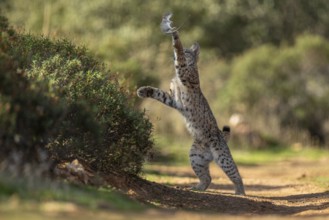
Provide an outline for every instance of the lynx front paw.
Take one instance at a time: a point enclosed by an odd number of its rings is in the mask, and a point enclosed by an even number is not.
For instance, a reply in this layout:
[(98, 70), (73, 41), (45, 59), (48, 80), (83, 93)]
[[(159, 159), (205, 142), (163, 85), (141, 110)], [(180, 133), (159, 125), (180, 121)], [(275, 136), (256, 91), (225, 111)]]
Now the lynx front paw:
[(144, 87), (140, 87), (137, 91), (137, 95), (142, 98), (150, 97), (153, 95), (154, 89), (152, 87), (146, 86), (142, 86)]

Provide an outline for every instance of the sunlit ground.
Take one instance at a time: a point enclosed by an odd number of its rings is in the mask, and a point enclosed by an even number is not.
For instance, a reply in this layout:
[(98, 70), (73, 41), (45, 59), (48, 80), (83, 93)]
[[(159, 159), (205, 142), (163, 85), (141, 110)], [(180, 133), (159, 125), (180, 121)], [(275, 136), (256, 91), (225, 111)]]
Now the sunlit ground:
[[(88, 219), (92, 218), (101, 219), (147, 219), (151, 218), (162, 219), (168, 218), (175, 219), (192, 219), (215, 218), (219, 215), (203, 213), (194, 213), (161, 207), (162, 204), (144, 205), (110, 189), (98, 189), (91, 187), (69, 185), (65, 183), (55, 183), (44, 181), (27, 179), (14, 182), (2, 175), (0, 182), (1, 203), (0, 207), (1, 219), (37, 219)], [(307, 148), (303, 149), (281, 148), (276, 150), (254, 151), (246, 151), (236, 150), (232, 152), (244, 178), (247, 194), (251, 196), (279, 197), (313, 192), (320, 193), (329, 190), (329, 171), (325, 165), (329, 160), (329, 153), (324, 150)], [(185, 189), (196, 183), (197, 181), (187, 161), (181, 160), (176, 163), (171, 161), (168, 165), (165, 161), (147, 164), (142, 175), (146, 179), (177, 188)], [(214, 193), (232, 194), (233, 188), (230, 182), (216, 165), (211, 164), (211, 173), (214, 181), (207, 192)], [(313, 212), (305, 211), (303, 215), (313, 215)], [(270, 216), (263, 216), (263, 218), (270, 219), (275, 218)], [(239, 219), (245, 219), (247, 216), (240, 216)], [(305, 199), (304, 203), (309, 202)]]

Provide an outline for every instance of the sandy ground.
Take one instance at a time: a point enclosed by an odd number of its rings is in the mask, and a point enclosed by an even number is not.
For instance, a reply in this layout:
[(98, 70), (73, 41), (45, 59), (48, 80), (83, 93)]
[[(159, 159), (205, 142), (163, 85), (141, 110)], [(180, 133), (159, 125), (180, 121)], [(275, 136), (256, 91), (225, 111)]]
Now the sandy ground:
[[(244, 180), (247, 196), (243, 197), (233, 195), (233, 186), (220, 169), (214, 165), (211, 166), (211, 173), (214, 181), (206, 192), (192, 192), (187, 189), (191, 186), (194, 185), (197, 181), (190, 167), (178, 167), (150, 166), (148, 172), (153, 174), (152, 178), (154, 182), (160, 183), (169, 186), (174, 189), (168, 191), (164, 189), (164, 197), (154, 198), (160, 205), (178, 209), (190, 210), (196, 212), (209, 213), (213, 215), (233, 215), (234, 218), (240, 217), (240, 219), (253, 217), (263, 219), (264, 217), (271, 218), (278, 216), (287, 218), (308, 217), (329, 218), (329, 160), (314, 161), (298, 160), (294, 160), (255, 166), (239, 166), (240, 172)], [(160, 178), (155, 178), (158, 173)]]
[[(120, 173), (114, 173), (106, 176), (108, 182), (116, 186), (129, 195), (153, 208), (148, 208), (144, 211), (138, 212), (120, 212), (105, 208), (98, 208), (93, 210), (71, 203), (65, 203), (51, 202), (43, 204), (35, 203), (37, 208), (33, 208), (21, 209), (24, 213), (16, 211), (21, 205), (8, 205), (13, 209), (2, 213), (0, 208), (0, 219), (22, 219), (23, 215), (25, 220), (52, 219), (112, 219), (177, 219), (181, 220), (218, 219), (264, 219), (268, 220), (277, 219), (329, 219), (329, 158), (318, 161), (293, 160), (262, 165), (248, 166), (238, 166), (244, 180), (247, 196), (237, 196), (233, 194), (233, 185), (219, 168), (214, 165), (210, 166), (213, 182), (206, 192), (196, 192), (188, 189), (198, 182), (189, 166), (180, 166), (148, 165), (144, 175), (145, 180), (135, 176), (124, 176)], [(7, 202), (16, 203), (15, 200)]]

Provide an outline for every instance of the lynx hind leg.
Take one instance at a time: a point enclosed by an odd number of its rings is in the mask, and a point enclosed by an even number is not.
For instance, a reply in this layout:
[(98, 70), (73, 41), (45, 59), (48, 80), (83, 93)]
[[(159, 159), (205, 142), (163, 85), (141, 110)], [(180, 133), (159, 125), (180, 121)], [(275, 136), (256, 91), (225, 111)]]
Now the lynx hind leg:
[(212, 146), (211, 147), (211, 151), (213, 156), (216, 163), (225, 173), (234, 184), (235, 186), (235, 194), (240, 195), (245, 195), (244, 187), (242, 179), (240, 175), (237, 167), (233, 159), (229, 149), (225, 141), (223, 140), (224, 141), (217, 140), (219, 141)]
[(203, 191), (207, 189), (211, 182), (211, 178), (209, 170), (209, 164), (213, 159), (212, 155), (209, 149), (204, 149), (199, 146), (195, 144), (193, 144), (189, 155), (192, 168), (196, 175), (199, 179), (200, 182), (195, 186), (190, 189), (194, 190)]
[(226, 142), (227, 144), (229, 142), (231, 135), (231, 130), (229, 126), (225, 125), (224, 127), (223, 125), (223, 131), (222, 129), (224, 139)]

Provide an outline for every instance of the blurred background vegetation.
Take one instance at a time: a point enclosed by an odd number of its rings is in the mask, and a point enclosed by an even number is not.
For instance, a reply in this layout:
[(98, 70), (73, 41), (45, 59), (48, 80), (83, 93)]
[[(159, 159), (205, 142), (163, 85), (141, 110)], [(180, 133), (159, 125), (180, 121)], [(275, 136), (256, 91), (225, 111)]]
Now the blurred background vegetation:
[[(177, 1), (125, 0), (118, 1), (98, 0), (33, 0), (26, 4), (25, 0), (2, 0), (0, 4), (3, 13), (16, 30), (36, 34), (41, 34), (52, 39), (68, 39), (78, 45), (84, 45), (94, 53), (113, 73), (117, 73), (118, 81), (127, 95), (134, 96), (136, 88), (142, 85), (158, 86), (164, 89), (169, 89), (169, 81), (174, 73), (170, 38), (160, 32), (159, 25), (163, 12), (173, 11), (175, 26), (182, 26), (180, 30), (183, 43), (186, 47), (198, 40), (201, 46), (201, 56), (199, 65), (202, 88), (212, 108), (220, 126), (227, 124), (231, 126), (233, 135), (231, 144), (233, 148), (244, 149), (261, 149), (277, 146), (314, 146), (327, 147), (329, 143), (328, 137), (329, 131), (329, 89), (327, 85), (329, 81), (329, 2), (325, 0), (286, 0), (282, 1), (266, 0), (250, 0), (246, 1), (234, 0)], [(134, 103), (133, 98), (128, 100), (141, 110), (146, 109), (146, 115), (153, 122), (156, 146), (163, 155), (169, 155), (173, 152), (187, 156), (186, 150), (189, 146), (189, 138), (179, 114), (151, 100), (138, 100)]]

